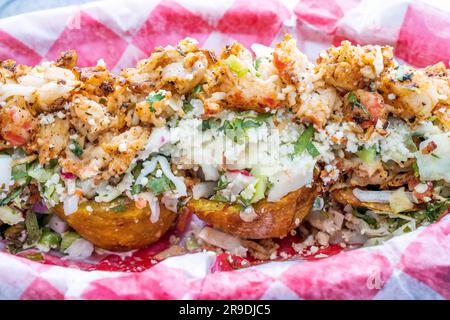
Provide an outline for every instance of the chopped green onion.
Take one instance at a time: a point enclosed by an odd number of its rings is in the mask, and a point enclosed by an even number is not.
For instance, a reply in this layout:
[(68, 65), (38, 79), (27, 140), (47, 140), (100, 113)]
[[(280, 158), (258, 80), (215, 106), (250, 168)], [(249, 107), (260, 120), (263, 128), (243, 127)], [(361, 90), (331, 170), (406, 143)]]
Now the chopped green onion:
[(116, 206), (112, 207), (111, 210), (112, 211), (116, 213), (118, 213), (122, 212), (126, 210), (126, 205), (123, 203), (121, 203)]
[(185, 114), (188, 113), (194, 109), (194, 107), (190, 104), (192, 103), (186, 102), (184, 103), (182, 108)]
[(377, 226), (377, 220), (371, 216), (366, 212), (369, 211), (365, 208), (355, 208), (357, 209), (353, 210), (353, 215), (363, 220), (367, 223), (372, 226)]
[(147, 184), (147, 187), (156, 195), (157, 195), (166, 191), (172, 190), (174, 187), (172, 182), (164, 175), (160, 176), (162, 177), (156, 178), (151, 178)]
[(44, 260), (44, 258), (42, 254), (38, 252), (35, 252), (31, 253), (27, 253), (22, 256), (30, 260), (40, 262)]
[(268, 185), (267, 180), (268, 180), (267, 177), (263, 176), (257, 176), (257, 181), (255, 185), (255, 191), (253, 196), (251, 200), (251, 203), (255, 203), (265, 198), (265, 192), (267, 188)]
[(56, 249), (60, 244), (61, 240), (61, 236), (57, 233), (52, 231), (48, 228), (44, 228), (41, 236), (38, 243), (43, 246), (53, 249)]
[(165, 98), (165, 94), (164, 91), (161, 90), (155, 93), (155, 92), (150, 93), (146, 98), (146, 100), (150, 107), (150, 111), (153, 112), (154, 112), (156, 111), (153, 106), (154, 101), (155, 102), (161, 101)]
[(31, 211), (29, 211), (26, 216), (25, 219), (25, 226), (27, 233), (27, 238), (26, 240), (28, 244), (31, 244), (39, 240), (40, 236), (40, 232), (38, 223), (37, 218), (35, 213)]
[(78, 142), (74, 140), (72, 140), (70, 147), (69, 147), (73, 154), (74, 154), (78, 157), (81, 157), (83, 153), (83, 149), (82, 148)]
[(195, 86), (192, 92), (194, 94), (196, 94), (200, 92), (202, 88), (202, 86), (203, 85), (199, 84)]
[(141, 185), (137, 184), (136, 184), (132, 186), (131, 190), (131, 194), (134, 195), (141, 193), (142, 187)]
[(418, 165), (416, 160), (412, 165), (412, 167), (415, 177), (419, 177), (420, 175)]
[(372, 146), (368, 148), (364, 148), (356, 153), (357, 155), (364, 163), (369, 164), (373, 163), (376, 157), (376, 150), (375, 146)]
[(10, 195), (5, 198), (1, 200), (0, 201), (0, 206), (5, 205), (11, 202), (20, 195), (24, 188), (24, 186), (17, 188), (10, 194)]
[(258, 70), (261, 63), (262, 58), (261, 57), (257, 57), (254, 61), (254, 66), (255, 70)]
[(229, 199), (221, 194), (220, 193), (216, 193), (215, 195), (211, 197), (211, 200), (222, 202), (229, 202)]
[(354, 92), (350, 92), (347, 97), (348, 103), (349, 101), (352, 105), (352, 110), (354, 106), (355, 107), (362, 109), (364, 113), (366, 113), (369, 117), (370, 120), (372, 117), (372, 116), (368, 111), (364, 105), (359, 102), (355, 93)]
[(310, 155), (314, 158), (320, 155), (320, 152), (318, 150), (312, 142), (309, 142), (306, 146), (306, 148)]
[(412, 79), (413, 75), (413, 72), (406, 73), (404, 67), (405, 66), (400, 66), (397, 70), (396, 76), (397, 80), (401, 81), (401, 82)]
[(314, 133), (314, 129), (311, 125), (305, 129), (296, 142), (294, 146), (294, 151), (296, 155), (303, 153), (303, 152), (306, 148), (309, 142), (311, 142)]
[(75, 232), (67, 232), (63, 235), (62, 240), (60, 246), (60, 251), (65, 252), (73, 243), (73, 242), (79, 238), (80, 238), (78, 234)]
[(231, 71), (236, 74), (239, 78), (246, 75), (247, 74), (249, 70), (248, 69), (242, 61), (238, 59), (235, 55), (231, 55), (224, 61), (226, 65), (227, 64)]
[(28, 176), (27, 170), (25, 164), (21, 164), (23, 165), (18, 165), (12, 168), (11, 176), (14, 181), (29, 177)]

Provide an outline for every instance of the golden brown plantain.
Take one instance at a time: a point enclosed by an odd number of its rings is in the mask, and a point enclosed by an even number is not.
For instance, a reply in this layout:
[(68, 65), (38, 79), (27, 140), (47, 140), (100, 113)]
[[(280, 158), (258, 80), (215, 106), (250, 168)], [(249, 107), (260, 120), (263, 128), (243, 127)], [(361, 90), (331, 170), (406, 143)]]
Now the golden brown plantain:
[[(354, 207), (363, 207), (372, 210), (382, 212), (391, 212), (393, 211), (389, 203), (364, 202), (362, 202), (354, 196), (353, 191), (354, 188), (349, 187), (349, 188), (338, 189), (331, 192), (331, 194), (334, 200), (344, 205), (349, 204)], [(418, 209), (417, 204), (411, 209), (405, 211), (414, 211)]]
[(193, 199), (188, 202), (187, 207), (202, 220), (216, 228), (228, 233), (242, 238), (253, 239), (278, 238), (286, 236), (289, 232), (297, 226), (300, 222), (309, 212), (312, 206), (316, 193), (315, 187), (309, 188), (304, 187), (290, 193), (276, 202), (269, 202), (262, 200), (254, 204), (253, 206), (258, 217), (251, 222), (247, 222), (241, 219), (240, 214), (240, 205), (232, 205), (222, 202), (205, 199)]
[[(90, 241), (95, 245), (101, 248), (113, 251), (126, 251), (141, 248), (153, 243), (160, 239), (163, 234), (168, 230), (176, 218), (176, 214), (170, 211), (162, 205), (160, 207), (160, 215), (159, 220), (155, 223), (150, 222), (150, 210), (148, 206), (142, 209), (136, 208), (133, 201), (127, 198), (120, 203), (116, 202), (108, 203), (100, 203), (93, 201), (89, 201), (81, 202), (77, 211), (70, 215), (66, 216), (62, 205), (58, 205), (54, 210), (58, 216), (64, 220), (83, 237)], [(124, 210), (116, 213), (112, 208), (117, 208), (119, 204)], [(92, 208), (91, 212), (85, 209), (88, 205)]]

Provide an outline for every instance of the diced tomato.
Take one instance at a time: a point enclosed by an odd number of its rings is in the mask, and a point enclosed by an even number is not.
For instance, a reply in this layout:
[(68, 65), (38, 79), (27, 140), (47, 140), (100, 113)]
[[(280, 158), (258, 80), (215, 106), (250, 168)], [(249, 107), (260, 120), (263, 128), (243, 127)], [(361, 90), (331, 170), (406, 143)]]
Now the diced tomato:
[(252, 176), (250, 172), (246, 170), (232, 169), (227, 169), (228, 172), (233, 173), (237, 173), (241, 174), (245, 176)]
[(23, 137), (13, 132), (9, 131), (8, 131), (3, 134), (4, 139), (11, 143), (12, 145), (16, 146), (20, 146), (25, 144), (27, 140)]

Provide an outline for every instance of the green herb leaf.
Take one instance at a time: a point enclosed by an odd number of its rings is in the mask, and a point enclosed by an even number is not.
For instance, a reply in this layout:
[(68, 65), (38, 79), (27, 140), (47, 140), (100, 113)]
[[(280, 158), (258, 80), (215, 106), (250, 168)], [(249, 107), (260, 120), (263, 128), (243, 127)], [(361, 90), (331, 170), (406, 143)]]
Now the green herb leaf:
[(352, 104), (352, 109), (355, 107), (362, 109), (364, 113), (366, 113), (369, 117), (370, 120), (372, 117), (372, 116), (368, 111), (364, 105), (359, 102), (355, 93), (354, 92), (350, 92), (347, 97), (348, 102)]
[(164, 174), (160, 177), (150, 178), (148, 183), (147, 186), (154, 194), (155, 195), (174, 189), (175, 187), (170, 179), (168, 179)]
[(219, 191), (225, 189), (230, 182), (227, 180), (225, 174), (222, 172), (219, 177), (218, 182), (217, 180), (217, 185), (214, 189), (215, 191)]
[(73, 243), (73, 242), (79, 238), (80, 238), (78, 234), (75, 232), (66, 232), (63, 236), (62, 240), (60, 244), (60, 250), (61, 252), (65, 252)]
[(72, 139), (71, 146), (69, 147), (73, 154), (74, 153), (77, 157), (81, 157), (83, 153), (83, 149), (82, 148), (77, 141), (73, 140)]
[(377, 227), (377, 220), (369, 215), (368, 215), (367, 211), (369, 211), (365, 208), (359, 208), (359, 207), (354, 210), (353, 211), (353, 215), (363, 220), (371, 226), (376, 227)]
[(415, 176), (418, 177), (420, 176), (418, 165), (416, 160), (412, 165), (412, 168)]
[(448, 208), (450, 204), (450, 198), (446, 198), (448, 199), (440, 202), (438, 202), (432, 203), (427, 205), (427, 207), (425, 211), (426, 217), (429, 222), (433, 222), (437, 220)]
[(11, 176), (14, 181), (15, 181), (28, 177), (28, 174), (27, 169), (25, 164), (21, 164), (23, 165), (18, 165), (12, 168)]
[(126, 210), (126, 206), (123, 202), (119, 204), (118, 205), (111, 208), (111, 212), (112, 211), (116, 213), (119, 213), (124, 211)]
[(228, 204), (229, 200), (229, 199), (221, 194), (222, 193), (217, 193), (210, 198), (210, 199), (216, 201), (223, 202), (227, 202)]
[(39, 244), (48, 247), (52, 249), (56, 249), (60, 244), (61, 240), (61, 236), (57, 233), (52, 231), (48, 228), (44, 228), (42, 232), (42, 234), (39, 240)]
[(30, 260), (40, 262), (44, 260), (44, 258), (42, 254), (38, 252), (35, 252), (31, 253), (27, 253), (22, 256)]
[(376, 155), (376, 148), (374, 145), (368, 148), (364, 148), (356, 153), (357, 155), (364, 163), (369, 164), (373, 163), (375, 161)]
[(1, 200), (0, 201), (0, 205), (5, 205), (11, 202), (21, 194), (25, 186), (21, 186), (21, 187), (15, 189), (10, 195), (5, 198)]
[(185, 102), (184, 101), (183, 106), (182, 108), (185, 114), (188, 113), (194, 109), (194, 108), (189, 102)]
[(155, 93), (155, 92), (150, 93), (146, 98), (147, 103), (149, 103), (151, 113), (156, 111), (153, 106), (154, 101), (155, 102), (162, 101), (165, 97), (165, 95), (161, 90)]
[(397, 80), (401, 81), (401, 82), (412, 79), (413, 75), (414, 75), (413, 72), (406, 73), (404, 66), (400, 66), (397, 70), (396, 76)]
[[(310, 125), (305, 129), (296, 142), (294, 146), (294, 154), (296, 155), (300, 155), (308, 148), (308, 144), (310, 144), (312, 140), (312, 138), (314, 134), (314, 129), (312, 125)], [(310, 145), (309, 148), (311, 148)]]
[(142, 187), (141, 185), (137, 184), (136, 184), (132, 186), (131, 190), (131, 194), (134, 195), (141, 193)]
[(255, 70), (258, 70), (261, 63), (262, 58), (261, 57), (257, 57), (254, 61), (254, 64), (253, 62)]
[(195, 86), (192, 92), (192, 94), (196, 94), (200, 92), (202, 88), (202, 85), (201, 84), (197, 84), (199, 85)]
[(245, 64), (234, 55), (230, 55), (225, 61), (224, 59), (225, 64), (227, 64), (231, 71), (236, 74), (239, 78), (246, 75), (249, 71)]
[(34, 212), (30, 211), (26, 214), (25, 221), (25, 227), (27, 232), (27, 236), (26, 241), (28, 244), (32, 244), (39, 240), (40, 236), (40, 231), (36, 215)]

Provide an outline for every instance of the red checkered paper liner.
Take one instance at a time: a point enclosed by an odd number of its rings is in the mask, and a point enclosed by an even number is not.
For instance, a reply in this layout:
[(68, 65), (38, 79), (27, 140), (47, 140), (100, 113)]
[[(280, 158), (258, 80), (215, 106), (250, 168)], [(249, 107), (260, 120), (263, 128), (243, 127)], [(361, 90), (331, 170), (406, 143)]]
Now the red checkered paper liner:
[[(297, 37), (299, 48), (312, 59), (323, 49), (344, 39), (361, 44), (386, 44), (394, 46), (396, 56), (404, 62), (420, 67), (442, 61), (448, 65), (450, 58), (450, 7), (445, 1), (417, 1), (391, 0), (387, 2), (360, 0), (293, 0), (286, 1), (224, 0), (116, 1), (115, 0), (31, 13), (0, 20), (0, 59), (12, 58), (20, 63), (32, 65), (56, 58), (61, 50), (74, 49), (78, 52), (80, 66), (94, 65), (101, 58), (115, 71), (132, 66), (140, 59), (148, 56), (154, 47), (172, 44), (187, 36), (196, 38), (202, 46), (218, 50), (235, 39), (248, 47), (254, 42), (271, 46), (288, 32)], [(437, 223), (390, 240), (380, 246), (338, 252), (331, 247), (318, 256), (266, 263), (236, 270), (228, 261), (227, 256), (204, 252), (169, 258), (157, 264), (152, 261), (151, 256), (165, 247), (164, 241), (129, 257), (110, 256), (99, 262), (76, 262), (46, 255), (45, 263), (38, 263), (0, 251), (0, 299), (393, 299), (450, 299), (450, 218), (446, 217)]]

